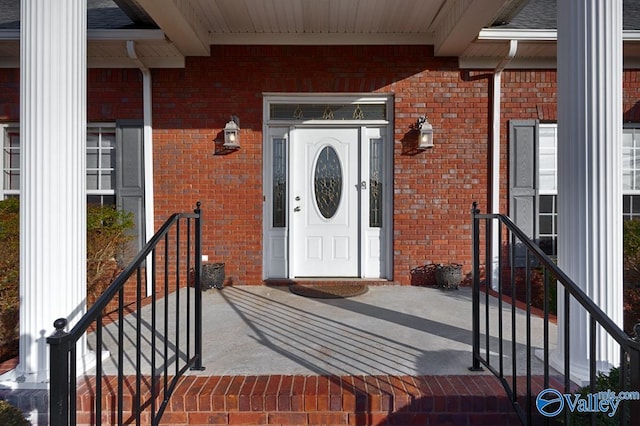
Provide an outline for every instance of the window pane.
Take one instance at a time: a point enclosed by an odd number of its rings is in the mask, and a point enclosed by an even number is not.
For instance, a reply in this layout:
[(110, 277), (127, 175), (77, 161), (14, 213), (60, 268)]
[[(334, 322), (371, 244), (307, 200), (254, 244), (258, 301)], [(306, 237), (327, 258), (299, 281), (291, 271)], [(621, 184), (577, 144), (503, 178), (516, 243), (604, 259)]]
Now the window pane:
[(540, 234), (553, 234), (553, 216), (541, 215), (539, 218), (539, 230)]
[(633, 164), (633, 160), (632, 153), (633, 155), (633, 150), (629, 148), (623, 148), (622, 153), (622, 157), (623, 169), (628, 169), (632, 168)]
[(540, 209), (540, 213), (552, 213), (554, 210), (553, 200), (554, 202), (554, 196), (541, 196), (539, 197)]
[(20, 188), (20, 175), (19, 171), (10, 171), (8, 174), (7, 184), (5, 189), (15, 190), (19, 190)]
[(107, 172), (102, 172), (100, 179), (100, 183), (101, 185), (100, 189), (107, 190), (116, 188), (115, 187), (115, 183), (114, 174), (109, 171), (105, 171)]
[(272, 208), (273, 222), (273, 226), (278, 228), (286, 226), (286, 202), (287, 190), (286, 167), (286, 148), (285, 139), (278, 138), (273, 140), (273, 183), (272, 194), (273, 204)]
[(96, 171), (87, 171), (87, 189), (90, 190), (95, 190), (99, 189), (98, 184), (98, 172)]
[(330, 146), (326, 146), (322, 150), (316, 162), (314, 170), (314, 190), (316, 206), (324, 218), (329, 219), (333, 217), (336, 213), (340, 204), (342, 192), (343, 177), (342, 166), (338, 154), (334, 148)]
[(270, 119), (273, 120), (371, 120), (386, 120), (386, 106), (383, 102), (379, 104), (270, 104)]
[(87, 147), (98, 147), (99, 145), (99, 137), (100, 139), (99, 133), (89, 132), (87, 134)]
[(98, 151), (96, 150), (91, 149), (87, 151), (87, 162), (86, 167), (95, 169), (99, 167), (98, 158)]
[(115, 156), (111, 154), (113, 153), (112, 149), (107, 151), (103, 151), (101, 154), (101, 168), (112, 168), (114, 165)]
[(383, 193), (382, 160), (382, 139), (380, 138), (370, 140), (370, 173), (369, 196), (369, 227), (382, 227), (382, 209)]
[(556, 190), (555, 176), (555, 172), (542, 172), (541, 170), (539, 177), (539, 185), (541, 190)]
[(632, 147), (633, 145), (633, 132), (629, 131), (628, 132), (626, 128), (623, 132), (623, 147)]
[(101, 146), (108, 148), (115, 148), (115, 133), (103, 133), (101, 140), (102, 142)]
[(623, 180), (622, 178), (623, 184), (623, 189), (628, 190), (633, 189), (633, 185), (632, 174), (630, 171), (626, 171), (624, 172), (623, 173)]

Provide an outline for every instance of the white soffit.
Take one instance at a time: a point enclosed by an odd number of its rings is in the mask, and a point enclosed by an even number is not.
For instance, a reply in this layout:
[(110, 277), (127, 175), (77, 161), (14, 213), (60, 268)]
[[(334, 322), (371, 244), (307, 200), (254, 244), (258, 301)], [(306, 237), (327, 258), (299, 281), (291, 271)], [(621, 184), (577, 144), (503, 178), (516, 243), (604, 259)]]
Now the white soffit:
[[(557, 31), (553, 29), (549, 30), (525, 30), (492, 28), (481, 30), (476, 41), (467, 47), (459, 59), (460, 68), (467, 69), (493, 69), (507, 54), (510, 40), (518, 40), (518, 50), (516, 56), (508, 65), (507, 69), (556, 69), (556, 51)], [(640, 31), (623, 31), (623, 48), (624, 68), (640, 68)]]
[[(177, 47), (167, 39), (161, 30), (87, 30), (87, 67), (92, 68), (138, 68), (138, 65), (131, 60), (127, 53), (126, 42), (130, 40), (136, 41), (136, 50), (141, 61), (149, 68), (184, 68), (185, 58)], [(20, 30), (0, 30), (0, 68), (18, 68), (20, 64)]]

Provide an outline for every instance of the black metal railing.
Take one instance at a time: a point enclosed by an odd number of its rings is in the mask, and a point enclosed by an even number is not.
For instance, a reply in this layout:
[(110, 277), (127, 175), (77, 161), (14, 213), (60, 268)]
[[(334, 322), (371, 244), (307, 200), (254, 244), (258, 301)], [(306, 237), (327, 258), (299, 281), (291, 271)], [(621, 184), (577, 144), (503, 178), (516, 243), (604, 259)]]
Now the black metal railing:
[[(567, 406), (557, 417), (543, 416), (536, 408), (536, 392), (558, 386), (559, 395), (574, 394), (584, 384), (572, 382), (570, 355), (572, 333), (570, 321), (570, 309), (583, 311), (588, 319), (589, 366), (587, 391), (593, 394), (597, 393), (596, 382), (599, 376), (595, 342), (602, 338), (609, 339), (620, 352), (618, 388), (623, 391), (640, 391), (640, 343), (630, 337), (617, 325), (532, 241), (504, 214), (481, 214), (474, 202), (472, 212), (473, 254), (473, 326), (472, 334), (473, 358), (471, 370), (482, 370), (483, 365), (500, 380), (514, 408), (523, 424), (560, 421), (568, 424), (584, 422), (594, 425), (602, 420), (595, 411), (585, 414), (579, 420)], [(617, 417), (619, 424), (633, 424), (640, 419), (640, 401), (631, 399), (621, 402)], [(557, 293), (560, 297), (564, 321), (558, 318), (557, 329), (562, 328), (563, 342), (557, 342), (552, 334), (555, 316), (552, 312)], [(550, 355), (554, 344), (559, 344), (563, 349), (561, 358), (551, 362)], [(542, 319), (542, 332), (534, 333), (531, 328)], [(491, 289), (489, 273), (497, 280), (497, 288)], [(497, 271), (491, 274), (491, 266), (497, 257)], [(497, 232), (499, 244), (492, 244), (492, 236)], [(538, 310), (533, 305), (534, 296), (540, 306)], [(482, 272), (486, 275), (481, 283)]]
[[(202, 371), (202, 299), (200, 279), (202, 214), (199, 201), (193, 213), (174, 213), (69, 332), (64, 331), (68, 321), (63, 318), (55, 321), (56, 332), (46, 340), (50, 347), (50, 425), (63, 426), (76, 424), (78, 387), (83, 387), (82, 396), (89, 392), (92, 418), (80, 421), (95, 424), (158, 424), (180, 377), (189, 369)], [(84, 352), (83, 348), (89, 348), (95, 356), (95, 366), (85, 372), (77, 365)], [(131, 292), (135, 293), (135, 300), (129, 301)], [(114, 312), (105, 313), (114, 307)]]

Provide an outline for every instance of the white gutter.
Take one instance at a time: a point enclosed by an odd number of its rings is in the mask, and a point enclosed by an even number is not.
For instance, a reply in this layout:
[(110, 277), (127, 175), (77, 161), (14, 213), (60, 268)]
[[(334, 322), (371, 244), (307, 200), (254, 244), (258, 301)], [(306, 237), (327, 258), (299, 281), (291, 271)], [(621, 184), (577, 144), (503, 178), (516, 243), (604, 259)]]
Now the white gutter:
[[(514, 40), (519, 41), (557, 41), (557, 29), (515, 29), (485, 28), (480, 31), (477, 40), (494, 41), (506, 40), (510, 41)], [(622, 37), (623, 41), (640, 41), (640, 30), (624, 30), (622, 33)]]
[[(489, 196), (490, 200), (490, 208), (492, 213), (496, 214), (500, 213), (500, 163), (501, 141), (500, 137), (501, 133), (501, 78), (502, 72), (511, 60), (515, 57), (518, 46), (518, 40), (510, 40), (509, 45), (509, 50), (507, 54), (494, 69), (493, 79), (492, 114), (492, 138), (491, 175), (490, 180), (491, 184), (491, 188)], [(492, 230), (492, 262), (493, 264), (491, 269), (492, 287), (496, 290), (499, 277), (498, 273), (499, 233), (498, 227), (494, 226)]]
[[(154, 234), (154, 201), (153, 172), (153, 145), (152, 122), (152, 80), (150, 71), (138, 57), (135, 50), (135, 42), (132, 40), (127, 40), (126, 45), (128, 55), (139, 68), (143, 77), (143, 139), (144, 173), (144, 183), (145, 187), (144, 194), (145, 222), (145, 238), (147, 243)], [(151, 268), (146, 268), (147, 278), (147, 283), (151, 283)], [(150, 296), (151, 286), (147, 285), (147, 296)]]

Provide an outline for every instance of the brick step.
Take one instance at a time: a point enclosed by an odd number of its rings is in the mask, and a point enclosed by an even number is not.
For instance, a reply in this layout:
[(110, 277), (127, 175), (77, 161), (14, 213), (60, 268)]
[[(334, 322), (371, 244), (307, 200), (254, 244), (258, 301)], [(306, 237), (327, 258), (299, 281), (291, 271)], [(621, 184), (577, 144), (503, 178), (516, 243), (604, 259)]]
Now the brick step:
[[(173, 426), (200, 425), (475, 425), (521, 425), (498, 379), (489, 374), (464, 376), (297, 376), (283, 375), (257, 376), (184, 376), (179, 380), (160, 424)], [(43, 389), (6, 390), (0, 390), (0, 396), (27, 412), (37, 413), (36, 424), (48, 424), (48, 391)], [(77, 384), (77, 425), (96, 425), (95, 400), (95, 378), (79, 377)], [(117, 406), (116, 377), (103, 377), (101, 418), (104, 425), (117, 424)], [(138, 416), (131, 411), (134, 404), (133, 393), (137, 386), (136, 376), (126, 376), (125, 380), (123, 424), (136, 424)], [(150, 377), (143, 377), (140, 383), (142, 394), (139, 399), (143, 409), (139, 416), (141, 425), (151, 424)], [(543, 379), (535, 376), (532, 380), (532, 400), (543, 388)], [(517, 385), (521, 404), (525, 401), (526, 378), (519, 376)], [(161, 382), (156, 384), (161, 393), (154, 405), (155, 411), (164, 395)], [(550, 388), (563, 389), (559, 380), (551, 379)], [(540, 415), (534, 417), (534, 424), (544, 424)]]
[[(499, 381), (492, 375), (448, 376), (308, 376), (272, 375), (268, 376), (188, 376), (181, 378), (162, 419), (162, 424), (177, 426), (182, 425), (366, 425), (400, 424), (405, 425), (470, 425), (474, 424), (493, 425), (516, 425), (521, 424)], [(78, 424), (93, 424), (95, 419), (93, 409), (95, 391), (88, 381), (78, 388)], [(115, 418), (113, 411), (115, 400), (113, 393), (113, 379), (103, 385), (104, 399), (102, 416), (104, 424), (112, 424)], [(149, 424), (149, 403), (141, 417), (141, 424)], [(535, 394), (542, 389), (541, 380), (535, 379), (534, 384)], [(126, 378), (130, 389), (134, 389), (135, 378)], [(125, 406), (130, 409), (132, 400), (130, 396), (125, 396)], [(125, 419), (135, 423), (132, 413), (125, 413)]]

